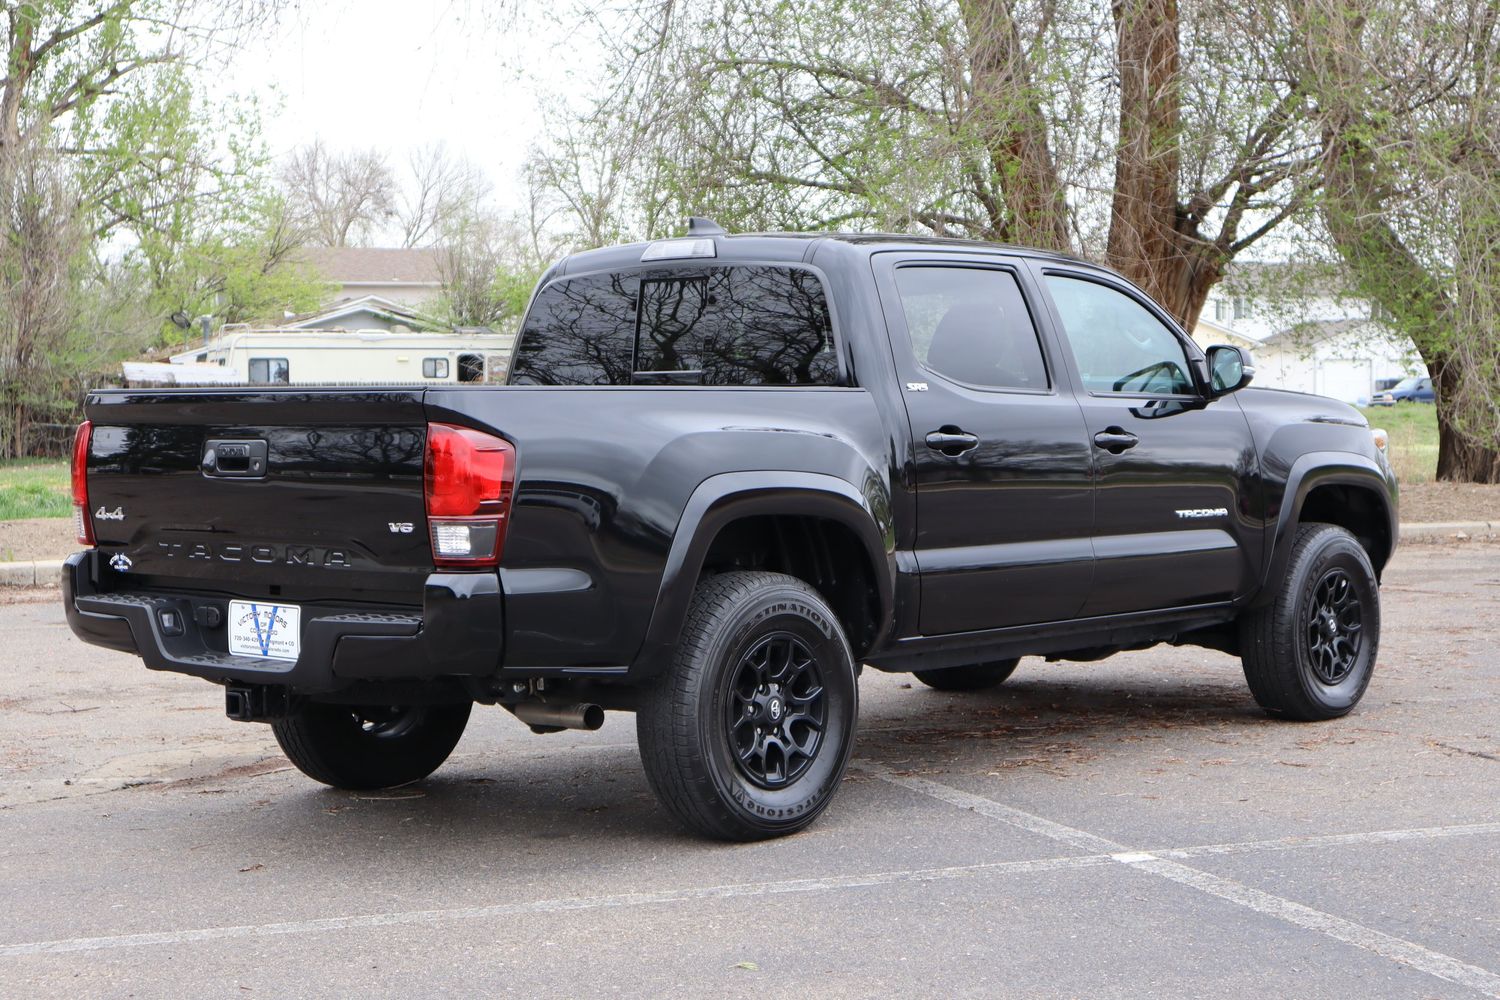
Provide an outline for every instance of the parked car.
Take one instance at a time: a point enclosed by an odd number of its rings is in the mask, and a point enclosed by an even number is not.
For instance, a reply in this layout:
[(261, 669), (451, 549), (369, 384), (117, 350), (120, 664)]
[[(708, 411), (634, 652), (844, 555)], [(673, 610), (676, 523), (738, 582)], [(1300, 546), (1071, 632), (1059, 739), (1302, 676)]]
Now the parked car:
[(345, 789), (415, 782), (437, 769), (459, 740), (474, 704), (502, 706), (538, 733), (601, 726), (606, 710), (634, 712), (644, 772), (664, 807), (692, 831), (746, 841), (805, 828), (832, 801), (853, 749), (861, 668), (906, 672), (939, 691), (979, 691), (1004, 682), (1023, 656), (1088, 661), (1165, 642), (1237, 653), (1255, 700), (1280, 719), (1331, 719), (1351, 711), (1371, 680), (1380, 634), (1379, 577), (1397, 542), (1396, 481), (1358, 411), (1326, 398), (1251, 388), (1252, 359), (1235, 346), (1200, 350), (1163, 309), (1117, 273), (1069, 257), (1014, 247), (896, 235), (734, 235), (696, 219), (688, 237), (593, 250), (566, 258), (543, 275), (522, 325), (508, 385), (368, 388), (253, 387), (95, 391), (76, 439), (73, 488), (82, 550), (67, 560), (63, 580), (69, 625), (85, 641), (141, 655), (146, 665), (222, 684), (230, 718), (269, 723), (286, 756), (310, 778)]
[(1393, 405), (1398, 402), (1412, 402), (1435, 403), (1435, 394), (1430, 377), (1410, 377), (1401, 380), (1392, 387), (1384, 391), (1375, 393), (1371, 401), (1372, 406), (1384, 406)]

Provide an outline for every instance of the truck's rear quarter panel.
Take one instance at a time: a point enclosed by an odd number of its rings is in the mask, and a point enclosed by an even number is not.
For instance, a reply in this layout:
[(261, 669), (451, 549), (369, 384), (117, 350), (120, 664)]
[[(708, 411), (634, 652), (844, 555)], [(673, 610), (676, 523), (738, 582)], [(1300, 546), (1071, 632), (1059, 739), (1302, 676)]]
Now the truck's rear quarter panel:
[(426, 398), (430, 419), (463, 423), (501, 434), (517, 446), (518, 480), (501, 569), (508, 627), (506, 668), (623, 667), (632, 663), (646, 634), (672, 544), (684, 510), (695, 488), (714, 475), (736, 472), (812, 472), (835, 476), (862, 488), (872, 478), (889, 505), (890, 449), (871, 395), (863, 389), (828, 387), (728, 389), (634, 387), (510, 387), (499, 390), (430, 390)]

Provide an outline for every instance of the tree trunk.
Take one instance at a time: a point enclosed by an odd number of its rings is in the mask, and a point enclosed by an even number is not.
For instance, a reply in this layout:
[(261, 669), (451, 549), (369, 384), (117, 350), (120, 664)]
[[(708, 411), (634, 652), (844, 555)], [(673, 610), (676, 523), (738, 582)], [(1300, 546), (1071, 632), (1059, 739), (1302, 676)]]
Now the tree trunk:
[(1003, 209), (991, 212), (995, 239), (1024, 245), (1064, 251), (1071, 249), (1068, 206), (1049, 143), (1047, 123), (1009, 0), (965, 0), (960, 4), (968, 39), (972, 89), (973, 114), (990, 159), (989, 175), (998, 178)]
[(1190, 331), (1195, 327), (1209, 291), (1223, 276), (1223, 262), (1214, 244), (1200, 236), (1196, 223), (1180, 205), (1181, 141), (1179, 13), (1176, 0), (1114, 0), (1111, 7), (1115, 24), (1120, 93), (1119, 141), (1116, 153), (1115, 184), (1107, 246), (1108, 263), (1148, 293)]
[(1500, 484), (1500, 447), (1488, 447), (1461, 432), (1454, 426), (1451, 405), (1445, 399), (1451, 400), (1459, 391), (1455, 366), (1441, 362), (1428, 364), (1437, 398), (1437, 418), (1439, 439), (1436, 478), (1441, 481)]

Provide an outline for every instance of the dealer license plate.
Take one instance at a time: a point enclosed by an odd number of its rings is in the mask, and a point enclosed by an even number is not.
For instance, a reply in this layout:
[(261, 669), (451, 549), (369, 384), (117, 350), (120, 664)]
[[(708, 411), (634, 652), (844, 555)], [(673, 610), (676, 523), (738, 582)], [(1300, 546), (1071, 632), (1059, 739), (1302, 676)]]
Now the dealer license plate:
[(229, 618), (228, 623), (229, 651), (233, 654), (289, 661), (296, 661), (300, 652), (300, 608), (294, 605), (233, 600), (229, 604)]

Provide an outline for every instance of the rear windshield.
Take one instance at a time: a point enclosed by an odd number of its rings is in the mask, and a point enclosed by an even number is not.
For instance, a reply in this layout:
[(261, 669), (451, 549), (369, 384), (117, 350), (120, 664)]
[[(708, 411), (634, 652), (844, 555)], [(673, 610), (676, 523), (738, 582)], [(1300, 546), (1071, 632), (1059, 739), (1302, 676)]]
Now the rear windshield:
[(554, 281), (538, 295), (522, 328), (510, 379), (511, 384), (576, 385), (679, 384), (725, 386), (834, 384), (837, 373), (829, 310), (821, 282), (813, 272), (791, 267), (749, 265), (695, 269), (687, 272), (650, 271), (591, 275)]

